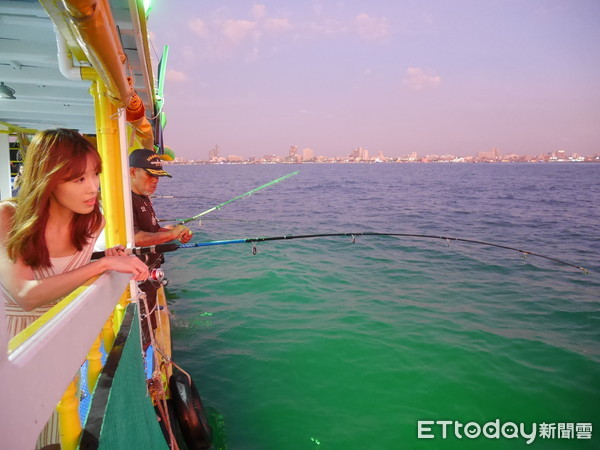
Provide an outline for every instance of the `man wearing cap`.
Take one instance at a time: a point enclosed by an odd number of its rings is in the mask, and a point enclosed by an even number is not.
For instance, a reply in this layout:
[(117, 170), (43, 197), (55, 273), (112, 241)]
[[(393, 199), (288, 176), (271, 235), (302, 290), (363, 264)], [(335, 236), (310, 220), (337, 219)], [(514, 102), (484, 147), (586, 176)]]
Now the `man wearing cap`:
[[(156, 190), (159, 178), (164, 176), (173, 177), (163, 169), (160, 156), (152, 150), (144, 149), (138, 149), (130, 153), (129, 160), (133, 210), (134, 234), (135, 246), (147, 246), (156, 245), (175, 240), (186, 243), (192, 238), (192, 231), (182, 225), (160, 227), (150, 197)], [(156, 306), (156, 293), (159, 286), (150, 280), (139, 285), (142, 291), (146, 293), (152, 328), (156, 328), (156, 316), (153, 312)], [(144, 261), (151, 269), (159, 267), (164, 260), (162, 253), (144, 255)], [(149, 336), (145, 319), (142, 324), (144, 347), (149, 344)], [(143, 306), (141, 304), (141, 313), (145, 313)]]

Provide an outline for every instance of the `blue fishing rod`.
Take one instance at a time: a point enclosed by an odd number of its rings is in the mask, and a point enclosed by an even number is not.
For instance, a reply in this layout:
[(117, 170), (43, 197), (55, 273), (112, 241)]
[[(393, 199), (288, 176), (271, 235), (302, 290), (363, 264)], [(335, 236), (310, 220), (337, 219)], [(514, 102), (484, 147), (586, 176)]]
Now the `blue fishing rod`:
[[(256, 244), (260, 242), (302, 239), (337, 237), (351, 237), (354, 244), (357, 236), (380, 236), (414, 238), (445, 240), (448, 244), (453, 241), (495, 247), (520, 253), (525, 257), (529, 255), (548, 260), (580, 270), (587, 274), (588, 270), (578, 265), (559, 259), (547, 256), (534, 252), (500, 244), (476, 240), (444, 236), (423, 234), (403, 233), (363, 232), (355, 233), (328, 233), (297, 235), (289, 235), (265, 237), (259, 237), (209, 241), (183, 244), (168, 243), (147, 247), (138, 247), (126, 249), (126, 253), (140, 256), (146, 254), (159, 252), (161, 253), (174, 251), (182, 248), (186, 249), (204, 247), (235, 244), (253, 243), (252, 252), (255, 256), (257, 252)], [(96, 252), (91, 256), (94, 259), (104, 256), (104, 252)]]

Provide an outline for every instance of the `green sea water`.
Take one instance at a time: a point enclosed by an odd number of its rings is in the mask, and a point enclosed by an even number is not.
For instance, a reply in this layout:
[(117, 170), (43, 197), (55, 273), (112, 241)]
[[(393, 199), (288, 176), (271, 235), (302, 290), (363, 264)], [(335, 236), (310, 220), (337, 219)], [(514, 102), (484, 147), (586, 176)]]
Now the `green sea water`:
[[(584, 266), (590, 274), (560, 264), (498, 248), (439, 240), (381, 237), (339, 237), (259, 243), (253, 256), (251, 243), (179, 250), (167, 255), (168, 296), (173, 316), (174, 360), (192, 374), (215, 427), (217, 448), (270, 450), (294, 449), (583, 449), (600, 448), (600, 207), (600, 164), (394, 164), (308, 165), (233, 165), (169, 166), (174, 178), (161, 180), (159, 194), (172, 194), (182, 198), (154, 200), (160, 218), (188, 217), (297, 169), (301, 174), (209, 214), (193, 226), (195, 242), (246, 237), (370, 231), (431, 234), (480, 240), (521, 248)], [(524, 428), (513, 432), (511, 423)]]

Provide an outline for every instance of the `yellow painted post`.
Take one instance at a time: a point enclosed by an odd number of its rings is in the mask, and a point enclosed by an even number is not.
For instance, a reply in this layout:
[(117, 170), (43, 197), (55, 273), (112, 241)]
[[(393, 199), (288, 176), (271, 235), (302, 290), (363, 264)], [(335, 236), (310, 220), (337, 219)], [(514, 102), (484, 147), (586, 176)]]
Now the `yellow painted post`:
[[(103, 213), (106, 219), (105, 236), (107, 248), (120, 244), (127, 244), (124, 195), (123, 172), (121, 161), (121, 146), (118, 114), (125, 112), (119, 111), (117, 107), (111, 103), (107, 95), (106, 87), (101, 80), (91, 77), (92, 81), (90, 91), (94, 99), (97, 135), (97, 147), (102, 159), (103, 168), (100, 178)], [(124, 306), (116, 306), (113, 316), (113, 325), (114, 335), (118, 332), (124, 316)], [(124, 294), (125, 299), (130, 297), (127, 288)]]
[(119, 330), (125, 314), (125, 311), (129, 303), (131, 303), (131, 296), (129, 287), (127, 287), (123, 293), (120, 299), (119, 304), (115, 307), (113, 321), (113, 329), (116, 336)]
[(118, 304), (115, 308), (114, 312), (113, 321), (113, 330), (115, 334), (117, 334), (119, 330), (125, 314), (125, 307), (124, 307), (120, 304)]
[(61, 450), (67, 450), (76, 449), (78, 445), (82, 429), (78, 411), (79, 405), (79, 400), (76, 394), (77, 390), (76, 383), (78, 378), (75, 378), (69, 385), (57, 407), (59, 419), (59, 431)]
[(100, 350), (101, 340), (101, 335), (98, 336), (91, 348), (87, 358), (88, 362), (87, 384), (89, 392), (94, 392), (97, 380), (102, 369), (102, 354)]
[(123, 176), (121, 162), (120, 140), (118, 114), (123, 112), (111, 103), (107, 96), (106, 89), (101, 80), (96, 80), (92, 83), (91, 92), (94, 98), (96, 115), (96, 125), (98, 150), (101, 156), (103, 166), (100, 178), (103, 213), (106, 219), (105, 237), (107, 247), (126, 243), (126, 226), (123, 196), (124, 196)]
[(113, 312), (105, 323), (102, 330), (102, 337), (104, 348), (107, 353), (111, 350), (114, 343), (115, 337), (115, 332), (113, 328), (113, 324), (114, 312)]

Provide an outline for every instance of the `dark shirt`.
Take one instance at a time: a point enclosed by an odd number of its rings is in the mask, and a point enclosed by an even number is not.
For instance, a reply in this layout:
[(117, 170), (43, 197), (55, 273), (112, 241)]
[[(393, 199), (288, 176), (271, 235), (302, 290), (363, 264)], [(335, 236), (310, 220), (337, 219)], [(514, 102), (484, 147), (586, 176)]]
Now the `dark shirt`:
[[(139, 231), (150, 232), (157, 232), (161, 228), (156, 217), (156, 215), (149, 197), (132, 192), (133, 215), (134, 233)], [(164, 259), (162, 253), (148, 254), (148, 259), (140, 258), (151, 268), (159, 268)]]
[[(138, 285), (141, 290), (146, 293), (146, 303), (140, 302), (140, 312), (142, 319), (141, 323), (142, 333), (142, 338), (144, 350), (151, 344), (149, 321), (152, 329), (156, 329), (157, 325), (157, 314), (154, 314), (157, 301), (157, 291), (159, 284), (149, 280)], [(133, 220), (135, 234), (139, 231), (150, 232), (157, 232), (161, 228), (156, 217), (156, 215), (149, 197), (132, 192)], [(158, 268), (164, 260), (163, 253), (153, 253), (139, 256), (138, 257), (151, 269)]]

